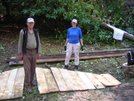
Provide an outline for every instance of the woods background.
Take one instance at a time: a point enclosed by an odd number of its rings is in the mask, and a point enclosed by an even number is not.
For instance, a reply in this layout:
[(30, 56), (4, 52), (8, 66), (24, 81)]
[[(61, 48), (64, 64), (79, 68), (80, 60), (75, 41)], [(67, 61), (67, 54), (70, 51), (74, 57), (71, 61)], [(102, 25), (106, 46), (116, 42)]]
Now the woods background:
[(134, 30), (134, 1), (132, 0), (81, 0), (0, 0), (0, 30), (6, 30), (4, 25), (10, 25), (13, 29), (18, 28), (22, 28), (26, 27), (26, 20), (29, 16), (34, 18), (36, 23), (35, 27), (39, 30), (40, 34), (57, 39), (57, 40), (61, 41), (65, 39), (67, 28), (68, 28), (72, 25), (70, 23), (73, 18), (77, 18), (78, 20), (78, 26), (82, 28), (84, 40), (85, 44), (92, 44), (98, 42), (100, 42), (108, 44), (114, 43), (114, 44), (118, 41), (114, 39), (113, 38), (113, 32), (106, 30), (103, 29), (99, 26), (103, 23), (101, 22), (108, 23), (109, 23), (114, 26), (124, 30), (132, 34), (133, 34)]

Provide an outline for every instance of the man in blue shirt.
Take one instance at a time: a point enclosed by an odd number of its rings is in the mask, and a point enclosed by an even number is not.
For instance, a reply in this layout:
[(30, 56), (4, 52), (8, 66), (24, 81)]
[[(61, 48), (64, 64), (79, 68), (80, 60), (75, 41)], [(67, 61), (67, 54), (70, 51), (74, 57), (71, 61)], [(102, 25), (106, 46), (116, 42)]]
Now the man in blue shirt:
[(71, 23), (72, 27), (70, 27), (67, 31), (67, 38), (65, 43), (65, 47), (67, 47), (66, 52), (66, 56), (65, 61), (64, 65), (65, 64), (64, 68), (67, 69), (68, 69), (68, 65), (73, 51), (74, 51), (75, 59), (74, 57), (75, 64), (74, 69), (77, 70), (78, 70), (79, 60), (79, 55), (80, 47), (84, 45), (83, 44), (82, 33), (81, 28), (77, 27), (77, 19), (73, 19)]

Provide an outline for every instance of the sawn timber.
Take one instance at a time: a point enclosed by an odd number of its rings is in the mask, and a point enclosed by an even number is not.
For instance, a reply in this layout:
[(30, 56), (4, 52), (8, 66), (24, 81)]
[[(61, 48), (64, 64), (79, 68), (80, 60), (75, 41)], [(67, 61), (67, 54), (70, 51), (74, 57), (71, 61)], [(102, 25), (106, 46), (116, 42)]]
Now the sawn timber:
[[(131, 49), (117, 49), (115, 50), (102, 50), (92, 51), (84, 52), (80, 52), (80, 60), (97, 59), (99, 58), (103, 58), (118, 57), (125, 56), (129, 50), (133, 50)], [(61, 62), (65, 60), (65, 54), (58, 54), (54, 55), (44, 55), (40, 57), (42, 58), (38, 59), (37, 58), (37, 63), (41, 63), (56, 62)], [(23, 61), (21, 60), (19, 60), (15, 57), (10, 57), (12, 58), (8, 59), (9, 63), (9, 65), (22, 65), (23, 63)], [(73, 53), (70, 60), (74, 60), (74, 55)]]

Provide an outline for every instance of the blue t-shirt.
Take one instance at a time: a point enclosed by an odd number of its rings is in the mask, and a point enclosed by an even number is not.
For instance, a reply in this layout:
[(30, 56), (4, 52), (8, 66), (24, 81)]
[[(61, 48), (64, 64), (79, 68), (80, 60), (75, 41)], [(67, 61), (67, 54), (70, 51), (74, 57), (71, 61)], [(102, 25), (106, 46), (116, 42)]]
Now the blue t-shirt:
[(67, 31), (67, 36), (69, 44), (70, 43), (75, 44), (81, 41), (79, 40), (82, 39), (82, 33), (81, 28), (78, 27), (74, 28), (70, 27)]

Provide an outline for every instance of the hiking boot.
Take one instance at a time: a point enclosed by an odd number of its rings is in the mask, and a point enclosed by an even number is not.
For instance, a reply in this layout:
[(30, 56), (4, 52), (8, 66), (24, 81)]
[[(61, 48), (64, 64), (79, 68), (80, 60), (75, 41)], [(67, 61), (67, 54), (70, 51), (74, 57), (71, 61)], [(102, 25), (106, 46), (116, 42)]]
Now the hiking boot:
[(29, 87), (26, 87), (26, 91), (29, 93), (32, 93), (32, 90), (31, 86), (27, 86)]
[(74, 71), (77, 71), (78, 70), (78, 66), (76, 64), (74, 67)]
[(34, 81), (33, 79), (32, 86), (37, 86), (37, 83), (35, 79)]
[(65, 64), (64, 69), (68, 69), (68, 65), (66, 65)]

